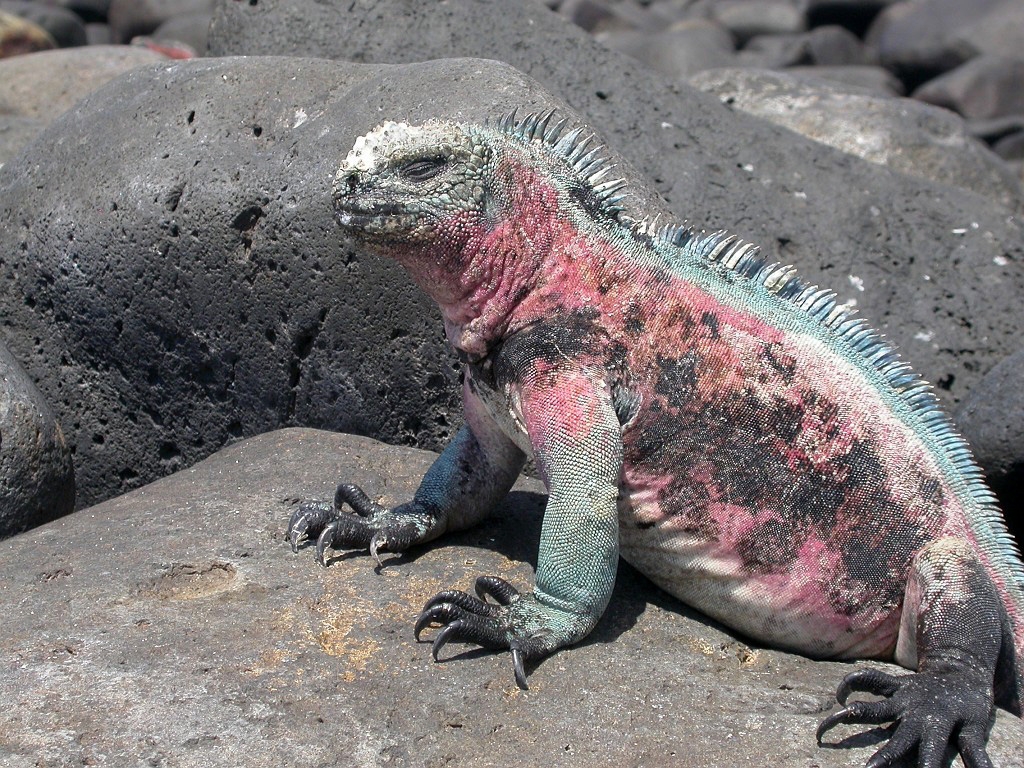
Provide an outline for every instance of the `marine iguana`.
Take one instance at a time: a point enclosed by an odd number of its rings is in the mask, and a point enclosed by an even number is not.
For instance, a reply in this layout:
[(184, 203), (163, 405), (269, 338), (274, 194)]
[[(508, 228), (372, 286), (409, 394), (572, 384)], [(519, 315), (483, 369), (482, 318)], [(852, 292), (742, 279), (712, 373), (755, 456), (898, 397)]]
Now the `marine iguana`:
[[(577, 642), (593, 628), (608, 604), (620, 555), (670, 594), (757, 640), (814, 657), (892, 659), (917, 672), (903, 677), (865, 668), (848, 675), (837, 688), (840, 709), (822, 720), (817, 737), (839, 723), (900, 722), (889, 741), (867, 762), (875, 768), (917, 750), (920, 766), (934, 768), (952, 741), (968, 766), (991, 766), (985, 747), (993, 701), (1020, 715), (1024, 686), (1024, 565), (979, 470), (930, 389), (876, 332), (837, 303), (834, 293), (804, 284), (790, 267), (767, 262), (755, 247), (723, 232), (705, 234), (685, 225), (657, 225), (626, 215), (623, 179), (610, 179), (610, 165), (591, 136), (548, 113), (518, 119), (513, 112), (490, 126), (433, 120), (417, 126), (387, 121), (357, 140), (334, 179), (333, 198), (341, 227), (367, 249), (398, 260), (442, 310), (447, 336), (463, 362), (464, 425), (426, 474), (412, 501), (388, 510), (353, 485), (341, 484), (333, 502), (302, 503), (287, 527), (293, 550), (313, 536), (321, 565), (328, 547), (398, 552), (477, 522), (506, 494), (530, 455), (548, 489), (534, 590), (524, 593), (494, 575), (477, 578), (475, 592), (443, 591), (427, 602), (415, 625), (415, 636), (437, 623), (433, 657), (451, 640), (511, 651), (516, 681), (525, 688), (524, 662)], [(878, 694), (881, 700), (846, 702), (852, 690)]]

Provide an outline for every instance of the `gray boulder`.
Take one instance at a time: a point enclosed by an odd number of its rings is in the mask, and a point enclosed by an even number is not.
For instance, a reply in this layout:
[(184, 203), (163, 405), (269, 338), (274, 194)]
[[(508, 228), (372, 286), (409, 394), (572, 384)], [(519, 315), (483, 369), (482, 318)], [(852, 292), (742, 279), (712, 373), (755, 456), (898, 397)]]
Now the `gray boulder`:
[(736, 108), (785, 127), (824, 144), (903, 173), (969, 189), (994, 200), (1013, 211), (1024, 211), (1024, 195), (1020, 182), (998, 156), (971, 136), (964, 121), (950, 112), (909, 99), (893, 98), (823, 79), (757, 69), (720, 69), (696, 73), (689, 82)]
[(48, 123), (69, 109), (79, 100), (112, 79), (132, 69), (165, 60), (163, 55), (141, 48), (126, 46), (101, 46), (97, 45), (40, 52), (0, 60), (0, 113), (34, 118), (44, 123)]
[(45, 121), (16, 115), (0, 114), (0, 169), (7, 162), (14, 157), (38, 135), (46, 125)]
[[(0, 544), (0, 567), (7, 588), (0, 590), (0, 697), (6, 703), (0, 757), (2, 765), (186, 765), (213, 768), (308, 768), (312, 766), (622, 766), (760, 766), (840, 768), (863, 764), (881, 742), (878, 728), (843, 727), (833, 732), (839, 748), (818, 748), (812, 732), (830, 708), (838, 680), (859, 665), (817, 661), (751, 645), (671, 599), (623, 564), (608, 611), (590, 638), (531, 667), (529, 692), (516, 688), (508, 655), (449, 644), (439, 665), (431, 660), (429, 643), (415, 643), (411, 628), (422, 605), (440, 589), (470, 587), (478, 574), (498, 574), (523, 587), (532, 583), (544, 499), (538, 483), (523, 480), (488, 522), (386, 562), (378, 573), (365, 553), (337, 553), (326, 569), (317, 565), (308, 546), (294, 555), (284, 540), (285, 525), (299, 497), (330, 497), (339, 478), (358, 483), (374, 498), (391, 505), (409, 499), (433, 455), (343, 435), (288, 429), (235, 444), (193, 468)], [(988, 751), (1000, 768), (1022, 768), (1024, 722), (1000, 710), (992, 728)]]
[(1015, 0), (904, 0), (886, 7), (874, 21), (867, 34), (866, 43), (875, 51), (883, 65), (919, 82), (954, 68), (983, 51), (1011, 53), (1012, 49), (1019, 51), (1024, 28), (1020, 25), (1022, 6)]
[(1024, 116), (1024, 89), (1020, 86), (1024, 80), (1024, 58), (1014, 58), (992, 55), (983, 55), (974, 58), (957, 68), (924, 84), (912, 94), (913, 98), (950, 109), (970, 119), (985, 120), (1011, 116)]
[(625, 53), (672, 80), (686, 80), (691, 74), (708, 69), (735, 65), (736, 59), (730, 34), (721, 26), (711, 21), (699, 20), (688, 22), (682, 22), (666, 30), (654, 33), (632, 30), (614, 31), (600, 34), (596, 38), (609, 48)]
[(988, 480), (998, 492), (1007, 510), (1007, 518), (1017, 527), (1019, 540), (1024, 540), (1024, 389), (1021, 385), (1024, 380), (1024, 347), (999, 363), (975, 386), (957, 410), (956, 421), (979, 461), (986, 468)]
[(74, 507), (75, 489), (71, 454), (60, 426), (42, 395), (6, 347), (0, 342), (0, 540), (71, 512)]

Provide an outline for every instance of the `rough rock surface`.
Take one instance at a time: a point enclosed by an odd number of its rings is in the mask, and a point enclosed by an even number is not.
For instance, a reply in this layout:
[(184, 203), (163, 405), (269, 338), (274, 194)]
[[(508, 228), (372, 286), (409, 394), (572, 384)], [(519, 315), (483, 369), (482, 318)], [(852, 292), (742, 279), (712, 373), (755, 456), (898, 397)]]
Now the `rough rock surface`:
[(46, 51), (0, 60), (0, 114), (19, 115), (49, 122), (65, 112), (86, 95), (112, 79), (132, 69), (165, 60), (164, 56), (142, 48), (126, 46), (90, 46)]
[[(444, 543), (387, 559), (378, 574), (365, 554), (338, 554), (326, 570), (316, 565), (309, 547), (293, 555), (283, 537), (296, 497), (329, 497), (339, 477), (362, 484), (371, 496), (391, 505), (409, 498), (433, 455), (342, 435), (289, 429), (241, 442), (174, 476), (0, 544), (0, 568), (7, 582), (0, 594), (0, 696), (7, 706), (0, 718), (0, 764), (6, 766), (149, 765), (251, 768), (330, 766), (766, 766), (837, 768), (862, 764), (884, 737), (878, 728), (836, 730), (846, 748), (817, 748), (812, 734), (840, 679), (854, 665), (823, 662), (750, 646), (657, 590), (624, 565), (609, 610), (590, 638), (532, 668), (528, 693), (514, 686), (509, 656), (451, 645), (434, 665), (428, 644), (414, 643), (411, 626), (421, 605), (441, 588), (467, 586), (481, 573), (495, 573), (522, 585), (531, 583), (543, 501), (535, 482), (522, 481), (493, 519)], [(988, 749), (999, 768), (1024, 767), (1024, 723), (1000, 710), (993, 726)]]
[(989, 480), (1005, 499), (1016, 501), (1013, 505), (1006, 504), (1007, 518), (1018, 527), (1018, 540), (1024, 539), (1024, 442), (1024, 389), (1021, 385), (1024, 380), (1024, 347), (995, 366), (971, 391), (957, 410), (956, 421), (986, 471)]
[(6, 347), (0, 343), (0, 539), (4, 538), (71, 512), (74, 507), (75, 491), (71, 454), (60, 426), (41, 394)]
[(0, 114), (0, 169), (9, 160), (17, 155), (47, 125), (44, 121), (37, 119), (5, 114)]
[(880, 96), (853, 86), (766, 70), (730, 68), (700, 72), (690, 78), (690, 83), (734, 107), (795, 131), (811, 139), (900, 172), (970, 189), (1018, 212), (1024, 211), (1024, 195), (1020, 181), (994, 153), (970, 135), (963, 120), (948, 111), (914, 101)]

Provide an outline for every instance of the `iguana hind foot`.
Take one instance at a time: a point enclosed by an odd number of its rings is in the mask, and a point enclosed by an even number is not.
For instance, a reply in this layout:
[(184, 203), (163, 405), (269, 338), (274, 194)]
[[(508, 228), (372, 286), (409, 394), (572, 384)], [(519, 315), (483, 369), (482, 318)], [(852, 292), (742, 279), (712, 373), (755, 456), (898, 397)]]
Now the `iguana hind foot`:
[[(992, 768), (992, 763), (985, 750), (986, 735), (992, 711), (991, 685), (985, 681), (982, 673), (959, 660), (938, 664), (924, 672), (895, 676), (878, 670), (862, 669), (847, 675), (840, 684), (836, 696), (843, 708), (823, 719), (815, 735), (819, 744), (827, 731), (839, 724), (876, 724), (894, 721), (898, 724), (888, 742), (867, 761), (866, 768), (884, 768), (907, 756), (916, 748), (919, 768), (938, 768), (943, 765), (947, 748), (952, 741), (967, 768)], [(853, 691), (865, 692), (885, 697), (880, 700), (846, 702)]]

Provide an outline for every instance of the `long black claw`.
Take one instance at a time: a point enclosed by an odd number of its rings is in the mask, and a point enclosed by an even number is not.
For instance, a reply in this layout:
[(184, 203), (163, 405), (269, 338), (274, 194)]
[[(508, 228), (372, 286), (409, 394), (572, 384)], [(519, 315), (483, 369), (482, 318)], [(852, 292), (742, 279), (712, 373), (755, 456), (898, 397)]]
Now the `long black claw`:
[(512, 648), (511, 650), (515, 680), (520, 689), (524, 690), (528, 690), (528, 686), (527, 679), (524, 667), (523, 655), (521, 650), (517, 648)]
[(495, 614), (495, 606), (492, 605), (459, 590), (444, 590), (433, 597), (424, 605), (423, 613), (431, 608), (445, 603), (449, 603), (475, 614), (485, 616), (491, 616)]
[(369, 545), (369, 551), (378, 568), (382, 568), (383, 564), (379, 555), (379, 551), (386, 549), (388, 542), (386, 535), (381, 530), (374, 533)]
[(329, 520), (333, 514), (333, 510), (329, 504), (314, 501), (302, 503), (293, 514), (290, 519), (286, 534), (290, 542), (293, 552), (297, 552), (300, 544), (308, 539), (310, 531), (315, 531)]
[(339, 528), (339, 523), (335, 521), (326, 525), (321, 532), (316, 545), (316, 558), (318, 563), (323, 567), (327, 566), (325, 555), (325, 551), (333, 546), (334, 538), (335, 534)]
[(898, 705), (890, 699), (872, 702), (856, 701), (825, 718), (819, 725), (816, 732), (816, 740), (820, 746), (825, 733), (836, 725), (843, 723), (876, 724), (890, 721), (898, 717)]
[(509, 605), (521, 596), (519, 591), (508, 582), (496, 576), (481, 576), (476, 579), (475, 590), (478, 597), (485, 602), (487, 595), (492, 597), (501, 605)]
[(849, 674), (844, 677), (839, 686), (836, 695), (836, 699), (840, 704), (845, 705), (850, 694), (856, 691), (869, 693), (882, 696), (892, 696), (897, 690), (899, 686), (898, 678), (881, 670), (869, 669), (861, 669)]
[(464, 623), (460, 620), (456, 620), (442, 628), (436, 637), (432, 645), (431, 653), (434, 661), (437, 662), (439, 653), (453, 635), (458, 636), (465, 627)]

